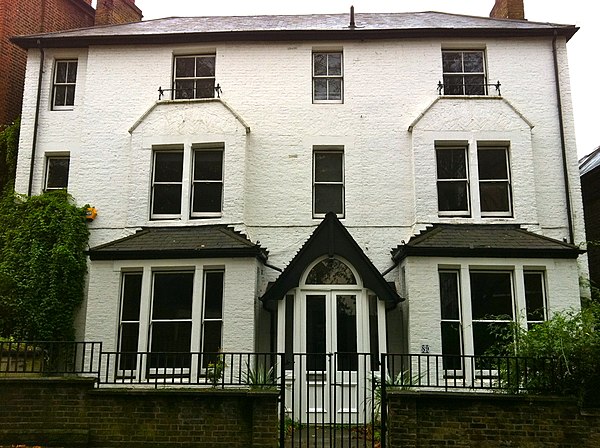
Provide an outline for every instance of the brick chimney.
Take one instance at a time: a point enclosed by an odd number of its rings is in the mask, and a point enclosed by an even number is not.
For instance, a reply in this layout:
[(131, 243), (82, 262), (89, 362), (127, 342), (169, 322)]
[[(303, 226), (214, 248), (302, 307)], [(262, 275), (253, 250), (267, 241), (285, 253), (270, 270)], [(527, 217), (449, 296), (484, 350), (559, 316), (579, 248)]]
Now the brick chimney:
[(142, 12), (135, 4), (135, 0), (98, 0), (97, 3), (95, 21), (95, 25), (110, 25), (134, 22), (140, 22), (143, 16)]
[(523, 0), (496, 0), (494, 5), (490, 13), (490, 18), (513, 19), (524, 20), (524, 4)]

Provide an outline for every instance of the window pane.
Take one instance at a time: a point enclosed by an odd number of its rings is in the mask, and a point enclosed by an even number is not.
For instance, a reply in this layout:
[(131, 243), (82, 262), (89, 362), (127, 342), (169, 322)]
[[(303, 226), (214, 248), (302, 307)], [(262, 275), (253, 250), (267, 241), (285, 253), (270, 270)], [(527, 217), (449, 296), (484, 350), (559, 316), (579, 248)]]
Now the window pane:
[(314, 84), (314, 99), (317, 100), (327, 100), (327, 79), (325, 78), (317, 78), (313, 80)]
[(462, 75), (454, 76), (444, 75), (443, 80), (444, 78), (444, 95), (464, 95), (464, 79)]
[(500, 273), (472, 272), (470, 276), (472, 311), (473, 319), (492, 320), (498, 319), (503, 320), (513, 320), (512, 287), (512, 277), (510, 273)]
[(328, 79), (328, 100), (342, 100), (342, 81), (339, 77), (334, 79)]
[(204, 309), (204, 319), (218, 319), (222, 318), (223, 288), (224, 273), (221, 271), (216, 271), (214, 272), (206, 272), (205, 275)]
[[(156, 355), (149, 356), (149, 367), (154, 368), (186, 368), (190, 366), (191, 357), (189, 356), (191, 337), (191, 322), (156, 322), (152, 324), (152, 331), (151, 352)], [(161, 355), (161, 353), (174, 353), (179, 353), (174, 355)]]
[(464, 75), (465, 91), (465, 95), (485, 95), (484, 75)]
[(315, 182), (342, 182), (343, 178), (342, 166), (343, 154), (340, 152), (315, 152), (314, 156), (315, 160)]
[(463, 54), (464, 68), (464, 72), (476, 72), (483, 73), (483, 52), (464, 52)]
[(140, 273), (128, 273), (123, 275), (123, 283), (122, 302), (121, 321), (139, 321), (140, 305), (141, 296), (142, 274)]
[(357, 332), (356, 309), (356, 296), (352, 295), (337, 295), (337, 346), (338, 356), (337, 371), (356, 371), (358, 366), (357, 347)]
[(203, 343), (202, 352), (206, 354), (214, 354), (212, 355), (203, 356), (202, 368), (206, 368), (209, 363), (214, 363), (217, 359), (217, 353), (219, 353), (221, 349), (222, 325), (222, 321), (206, 321), (203, 325)]
[(196, 80), (195, 84), (196, 90), (195, 98), (213, 98), (215, 93), (214, 88), (214, 79), (204, 79)]
[(506, 155), (506, 149), (502, 148), (503, 149), (482, 149), (478, 150), (479, 179), (484, 180), (508, 179), (508, 171)]
[(48, 169), (46, 183), (46, 189), (56, 189), (67, 188), (68, 184), (69, 170), (70, 159), (67, 157), (62, 158), (55, 157), (47, 159)]
[(76, 83), (77, 69), (77, 61), (71, 61), (67, 63), (67, 71), (66, 82), (71, 83)]
[(153, 320), (172, 319), (187, 319), (191, 318), (193, 284), (194, 273), (154, 273), (154, 280), (153, 303), (153, 311), (152, 316)]
[(193, 212), (217, 213), (221, 212), (222, 198), (222, 183), (205, 183), (195, 182), (193, 188)]
[(343, 189), (342, 185), (331, 185), (327, 184), (323, 185), (315, 185), (315, 214), (325, 214), (330, 211), (337, 214), (343, 214), (343, 201), (342, 197), (343, 193)]
[(342, 75), (342, 57), (341, 53), (329, 53), (327, 59), (328, 71), (327, 75)]
[(121, 352), (134, 352), (130, 354), (121, 354), (119, 357), (119, 369), (126, 370), (131, 370), (136, 369), (137, 365), (138, 340), (139, 330), (139, 323), (125, 323), (121, 325), (120, 343), (119, 350)]
[(180, 57), (175, 59), (175, 76), (179, 78), (180, 77), (195, 77), (195, 57)]
[(54, 105), (57, 106), (62, 106), (66, 105), (67, 90), (67, 86), (63, 85), (60, 85), (55, 87), (55, 92)]
[(437, 173), (438, 179), (466, 179), (467, 175), (466, 158), (466, 151), (462, 148), (456, 149), (445, 148), (441, 149), (437, 149), (436, 153), (437, 159)]
[(480, 192), (481, 212), (506, 212), (510, 211), (509, 186), (507, 182), (482, 182), (480, 185)]
[(443, 72), (458, 73), (462, 72), (462, 52), (452, 52), (444, 51), (443, 53), (442, 51)]
[(460, 326), (459, 322), (451, 322), (446, 321), (441, 322), (442, 350), (443, 356), (443, 369), (460, 370), (462, 367), (462, 362), (461, 357), (462, 351), (461, 347)]
[(73, 106), (74, 104), (75, 86), (73, 85), (68, 85), (70, 86), (66, 86), (65, 95), (65, 105), (68, 106)]
[(194, 180), (222, 180), (222, 165), (223, 151), (208, 151), (195, 151), (194, 170)]
[(195, 98), (195, 80), (177, 80), (175, 83), (175, 99), (191, 99)]
[(325, 314), (325, 296), (321, 295), (308, 295), (306, 298), (306, 348), (307, 354), (306, 366), (307, 370), (316, 370), (321, 371), (325, 370), (326, 365), (325, 352), (326, 337)]
[(152, 213), (156, 215), (165, 214), (181, 214), (181, 201), (182, 185), (169, 185), (159, 184), (154, 186), (153, 191), (153, 206)]
[(167, 152), (155, 152), (154, 182), (182, 182), (183, 166), (183, 151), (169, 151)]
[(377, 308), (378, 300), (377, 296), (373, 295), (368, 295), (369, 305), (369, 335), (371, 359), (371, 370), (378, 370), (379, 366), (379, 341), (378, 312)]
[(543, 274), (541, 273), (525, 273), (524, 275), (527, 319), (529, 321), (541, 321), (545, 320)]
[(441, 307), (441, 318), (446, 319), (459, 320), (459, 299), (458, 276), (456, 272), (439, 272), (440, 287)]
[(455, 181), (449, 182), (438, 182), (438, 211), (469, 211), (468, 202), (468, 189), (466, 181)]
[(294, 295), (286, 295), (285, 304), (285, 366), (286, 370), (292, 370), (294, 363), (293, 348), (294, 336)]
[(309, 273), (306, 280), (306, 284), (329, 284), (346, 285), (357, 284), (356, 279), (351, 269), (344, 263), (337, 259), (333, 258), (323, 260), (314, 266)]
[(314, 75), (319, 76), (323, 75), (327, 75), (327, 54), (321, 53), (313, 53), (313, 59)]
[[(473, 333), (474, 355), (479, 356), (485, 355), (490, 349), (496, 342), (500, 342), (503, 340), (501, 336), (506, 334), (510, 324), (505, 322), (495, 322), (491, 323), (487, 322), (473, 322)], [(476, 363), (476, 367), (480, 368), (484, 367), (480, 363)]]
[(215, 75), (215, 56), (205, 56), (201, 57), (196, 57), (196, 77), (210, 77)]

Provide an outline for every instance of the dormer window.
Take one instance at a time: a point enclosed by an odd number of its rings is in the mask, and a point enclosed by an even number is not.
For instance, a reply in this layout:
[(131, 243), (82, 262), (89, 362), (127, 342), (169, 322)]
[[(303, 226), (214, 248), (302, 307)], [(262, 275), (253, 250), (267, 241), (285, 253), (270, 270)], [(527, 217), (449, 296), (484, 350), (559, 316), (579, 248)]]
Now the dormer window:
[(443, 95), (486, 95), (487, 91), (484, 56), (484, 51), (476, 50), (446, 50), (442, 52), (443, 78)]
[(211, 55), (176, 56), (174, 63), (173, 92), (173, 99), (185, 99), (214, 98), (215, 92), (215, 54)]

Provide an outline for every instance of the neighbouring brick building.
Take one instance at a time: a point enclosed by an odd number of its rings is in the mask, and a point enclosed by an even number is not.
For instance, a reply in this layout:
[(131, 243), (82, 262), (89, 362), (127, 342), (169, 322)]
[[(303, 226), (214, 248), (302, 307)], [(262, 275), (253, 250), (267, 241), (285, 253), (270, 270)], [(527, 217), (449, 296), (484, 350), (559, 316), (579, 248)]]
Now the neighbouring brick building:
[(9, 41), (11, 36), (43, 33), (102, 25), (141, 21), (142, 13), (135, 5), (135, 0), (99, 0), (96, 10), (91, 6), (92, 0), (0, 0), (0, 126), (9, 124), (21, 114), (21, 109), (27, 52)]
[[(585, 239), (568, 72), (567, 42), (578, 30), (573, 26), (523, 20), (521, 0), (498, 0), (491, 18), (432, 12), (230, 17), (180, 17), (16, 38), (14, 42), (28, 51), (16, 190), (23, 193), (66, 188), (78, 203), (96, 206), (99, 216), (90, 224), (90, 259), (86, 298), (78, 328), (80, 339), (102, 341), (105, 351), (187, 354), (173, 359), (165, 376), (176, 372), (180, 382), (203, 374), (204, 358), (192, 366), (188, 353), (273, 351), (306, 355), (306, 369), (288, 370), (295, 387), (311, 387), (317, 397), (328, 395), (338, 375), (355, 378), (377, 367), (377, 355), (358, 366), (357, 355), (365, 353), (431, 353), (459, 357), (482, 355), (497, 338), (495, 328), (516, 321), (525, 327), (549, 318), (554, 311), (580, 307), (579, 276), (587, 276), (587, 262), (577, 244)], [(142, 380), (157, 373), (158, 357), (124, 359), (117, 374)], [(328, 371), (325, 358), (343, 352), (340, 370)], [(360, 402), (342, 404), (334, 398), (326, 402), (350, 415)], [(470, 365), (463, 366), (461, 379), (479, 373)]]

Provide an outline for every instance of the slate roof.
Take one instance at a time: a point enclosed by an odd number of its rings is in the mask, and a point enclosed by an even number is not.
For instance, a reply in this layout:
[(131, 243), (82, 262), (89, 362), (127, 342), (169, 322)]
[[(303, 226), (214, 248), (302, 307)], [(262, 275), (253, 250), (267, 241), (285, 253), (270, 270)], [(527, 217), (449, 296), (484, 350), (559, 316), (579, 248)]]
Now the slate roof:
[(268, 251), (257, 244), (253, 243), (244, 235), (225, 225), (212, 225), (208, 226), (170, 227), (156, 227), (146, 228), (133, 235), (92, 248), (88, 252), (91, 260), (153, 259), (181, 258), (246, 257), (256, 257), (266, 262)]
[(583, 251), (576, 246), (530, 232), (515, 225), (486, 225), (437, 224), (420, 234), (413, 237), (406, 243), (397, 247), (392, 252), (393, 260), (400, 260), (409, 256), (430, 256), (516, 258), (577, 258)]
[(582, 176), (594, 170), (600, 166), (600, 147), (597, 148), (589, 154), (585, 156), (579, 160), (579, 164), (580, 176)]
[(45, 47), (67, 47), (108, 44), (180, 43), (201, 41), (319, 39), (329, 38), (348, 39), (441, 36), (471, 37), (476, 36), (552, 36), (554, 31), (570, 40), (577, 30), (577, 26), (519, 20), (500, 19), (435, 12), (409, 12), (405, 13), (355, 13), (355, 27), (350, 27), (349, 14), (279, 15), (191, 17), (173, 17), (125, 24), (95, 27), (35, 35), (14, 37), (12, 41), (24, 48)]

